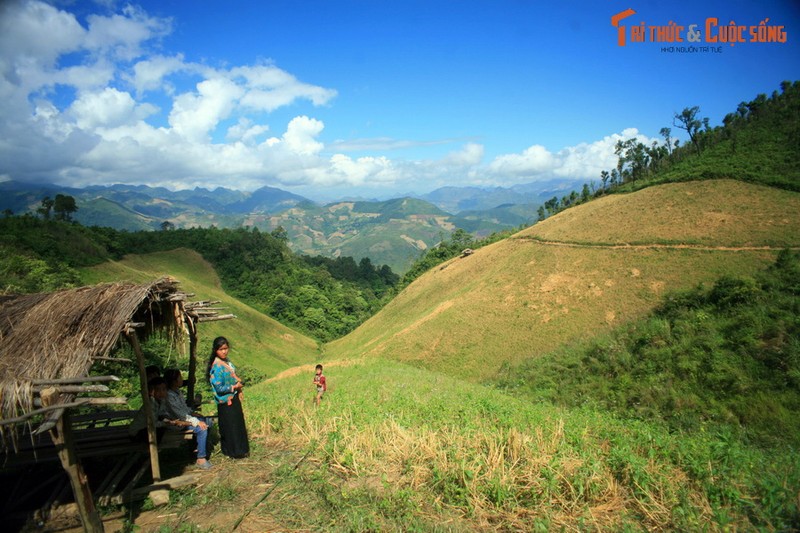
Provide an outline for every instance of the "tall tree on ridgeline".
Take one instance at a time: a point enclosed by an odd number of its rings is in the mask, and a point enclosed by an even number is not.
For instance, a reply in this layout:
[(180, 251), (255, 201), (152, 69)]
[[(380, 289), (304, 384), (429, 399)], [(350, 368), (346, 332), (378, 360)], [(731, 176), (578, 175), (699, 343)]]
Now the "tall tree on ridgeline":
[(57, 194), (54, 199), (52, 208), (55, 215), (55, 220), (71, 221), (72, 212), (73, 213), (78, 210), (74, 197), (69, 195)]
[(698, 118), (699, 106), (694, 106), (690, 108), (684, 108), (681, 113), (675, 113), (673, 120), (673, 125), (686, 131), (698, 154), (701, 152), (698, 135), (700, 131), (700, 127), (705, 123), (707, 128), (708, 123), (707, 118), (705, 121)]
[(55, 201), (48, 196), (45, 196), (41, 201), (40, 207), (36, 211), (46, 220), (50, 219), (52, 209)]

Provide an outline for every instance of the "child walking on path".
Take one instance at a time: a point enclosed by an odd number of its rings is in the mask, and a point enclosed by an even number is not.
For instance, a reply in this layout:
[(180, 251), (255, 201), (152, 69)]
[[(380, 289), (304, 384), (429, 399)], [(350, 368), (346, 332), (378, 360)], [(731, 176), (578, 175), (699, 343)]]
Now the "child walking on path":
[(322, 372), (323, 372), (323, 368), (321, 364), (317, 364), (315, 370), (315, 375), (313, 381), (316, 389), (316, 393), (315, 403), (317, 406), (320, 405), (321, 400), (325, 391), (327, 390), (326, 379)]

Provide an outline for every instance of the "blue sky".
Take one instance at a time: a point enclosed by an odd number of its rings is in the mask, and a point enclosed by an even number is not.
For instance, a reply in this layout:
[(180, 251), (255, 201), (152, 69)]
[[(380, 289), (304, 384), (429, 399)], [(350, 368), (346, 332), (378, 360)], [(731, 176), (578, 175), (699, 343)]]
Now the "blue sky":
[[(739, 103), (778, 89), (782, 80), (800, 80), (800, 2), (790, 1), (557, 2), (553, 1), (249, 1), (221, 2), (170, 0), (136, 2), (7, 0), (0, 5), (0, 179), (53, 182), (68, 185), (131, 183), (178, 188), (225, 186), (249, 191), (268, 184), (321, 200), (354, 195), (385, 197), (410, 192), (423, 193), (442, 186), (504, 186), (553, 179), (590, 181), (616, 162), (612, 149), (617, 140), (635, 137), (647, 143), (660, 140), (659, 129), (672, 126), (672, 114), (695, 104), (714, 126)], [(631, 26), (668, 26), (671, 21), (685, 28), (697, 23), (701, 42), (651, 42), (632, 42)], [(764, 22), (785, 32), (785, 42), (749, 42), (750, 28)], [(708, 43), (707, 37), (720, 39), (733, 20), (748, 42)], [(627, 9), (636, 11), (621, 21), (627, 40), (621, 47), (610, 17)], [(718, 26), (705, 26), (710, 17), (718, 18)]]

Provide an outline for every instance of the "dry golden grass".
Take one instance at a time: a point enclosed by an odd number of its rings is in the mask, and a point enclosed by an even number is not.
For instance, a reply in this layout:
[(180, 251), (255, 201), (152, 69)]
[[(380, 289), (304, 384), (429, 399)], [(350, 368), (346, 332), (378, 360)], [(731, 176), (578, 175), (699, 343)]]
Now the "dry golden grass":
[[(566, 343), (592, 338), (628, 321), (646, 315), (667, 291), (686, 288), (727, 275), (749, 275), (773, 262), (781, 246), (800, 246), (800, 194), (727, 180), (663, 185), (630, 194), (606, 197), (566, 211), (505, 240), (477, 250), (473, 255), (444, 263), (421, 276), (375, 316), (346, 337), (325, 345), (329, 357), (384, 356), (476, 380), (492, 377), (504, 362), (514, 363), (553, 350)], [(649, 244), (653, 246), (613, 246), (619, 243)], [(726, 221), (709, 225), (708, 217)]]
[(634, 243), (692, 243), (724, 247), (770, 245), (775, 247), (798, 246), (798, 214), (800, 210), (800, 194), (734, 180), (715, 180), (667, 184), (642, 190), (631, 194), (606, 196), (558, 214), (521, 232), (519, 236), (533, 236), (545, 240), (566, 242), (615, 244)]

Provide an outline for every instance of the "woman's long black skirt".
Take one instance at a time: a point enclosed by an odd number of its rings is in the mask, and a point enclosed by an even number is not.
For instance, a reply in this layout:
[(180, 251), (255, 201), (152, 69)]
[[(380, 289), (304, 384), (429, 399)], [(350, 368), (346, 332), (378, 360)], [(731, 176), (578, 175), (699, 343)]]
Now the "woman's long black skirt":
[(222, 453), (233, 458), (241, 458), (247, 456), (249, 452), (249, 446), (247, 432), (244, 419), (241, 401), (237, 393), (233, 398), (230, 405), (223, 403), (218, 404), (220, 443)]

